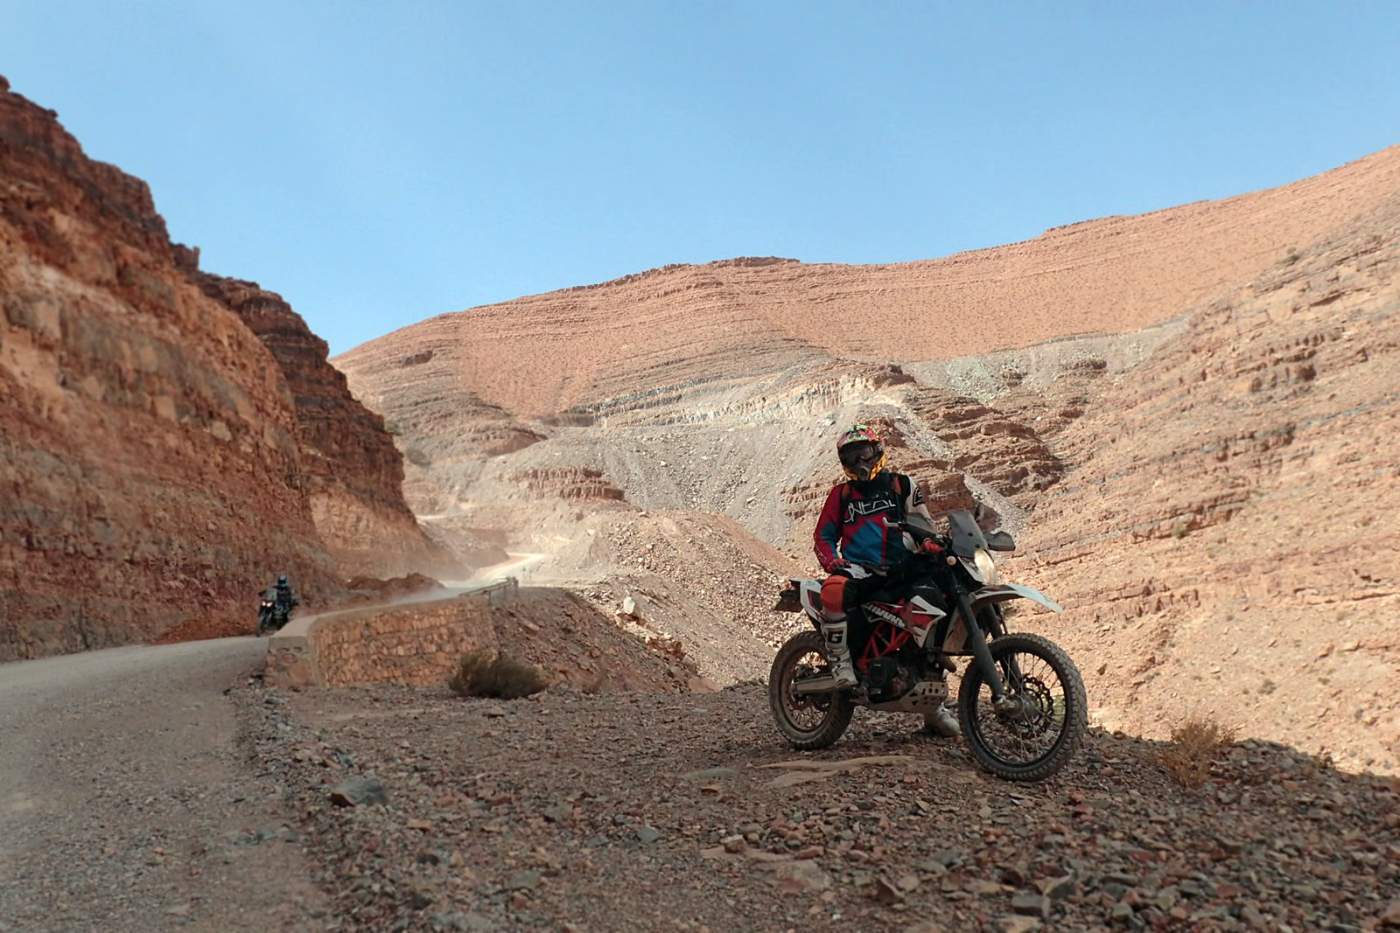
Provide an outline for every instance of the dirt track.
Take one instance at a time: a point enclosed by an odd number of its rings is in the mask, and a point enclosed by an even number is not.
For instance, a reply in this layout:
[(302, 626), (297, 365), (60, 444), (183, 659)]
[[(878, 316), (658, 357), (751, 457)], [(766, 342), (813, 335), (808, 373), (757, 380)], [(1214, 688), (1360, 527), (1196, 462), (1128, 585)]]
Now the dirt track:
[[(311, 691), (291, 696), (247, 685), (264, 645), (243, 639), (107, 651), (0, 667), (0, 930), (467, 929), (942, 929), (1029, 930), (1045, 928), (1370, 929), (1382, 917), (1399, 921), (1396, 787), (1384, 779), (1340, 774), (1288, 749), (1254, 742), (1227, 752), (1202, 791), (1175, 788), (1155, 762), (1155, 744), (1099, 732), (1059, 780), (1014, 787), (983, 777), (957, 742), (921, 741), (897, 718), (862, 718), (838, 748), (800, 761), (772, 734), (761, 687), (745, 686), (715, 694), (587, 696), (563, 689), (521, 703), (463, 702), (439, 690)], [(328, 786), (358, 774), (376, 775), (388, 793), (386, 806), (331, 807)]]
[(158, 647), (124, 648), (0, 666), (0, 930), (88, 930), (98, 923), (106, 930), (198, 929), (205, 930), (305, 928), (321, 909), (323, 897), (308, 881), (295, 822), (282, 809), (281, 789), (261, 771), (239, 741), (232, 704), (223, 693), (259, 666), (266, 642), (245, 637)]

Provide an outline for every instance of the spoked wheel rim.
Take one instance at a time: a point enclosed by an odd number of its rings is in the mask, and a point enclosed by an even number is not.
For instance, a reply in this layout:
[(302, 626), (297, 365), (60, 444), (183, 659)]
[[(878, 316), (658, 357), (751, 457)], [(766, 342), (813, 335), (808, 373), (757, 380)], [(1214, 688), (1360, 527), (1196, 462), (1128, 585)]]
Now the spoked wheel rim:
[(1048, 659), (1035, 652), (1018, 648), (997, 657), (997, 665), (1014, 702), (1001, 711), (996, 708), (990, 685), (979, 682), (971, 725), (986, 752), (1000, 763), (1013, 768), (1031, 767), (1048, 758), (1059, 745), (1068, 725), (1069, 687)]
[(832, 693), (803, 695), (797, 695), (793, 690), (793, 682), (803, 678), (828, 674), (830, 670), (827, 658), (814, 648), (796, 656), (783, 672), (780, 686), (782, 713), (794, 730), (804, 733), (817, 733), (826, 720), (831, 708)]

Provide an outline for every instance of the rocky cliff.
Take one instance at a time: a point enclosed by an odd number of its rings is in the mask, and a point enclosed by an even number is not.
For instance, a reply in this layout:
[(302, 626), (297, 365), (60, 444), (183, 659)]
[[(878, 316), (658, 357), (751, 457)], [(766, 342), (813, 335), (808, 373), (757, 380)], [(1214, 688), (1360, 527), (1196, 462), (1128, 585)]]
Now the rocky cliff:
[[(339, 570), (316, 525), (325, 521), (326, 460), (344, 451), (342, 482), (377, 509), (392, 513), (393, 456), (368, 414), (327, 418), (337, 426), (307, 441), (302, 414), (277, 359), (238, 315), (189, 280), (190, 254), (172, 245), (147, 185), (111, 166), (89, 159), (53, 113), (16, 94), (0, 79), (0, 661), (112, 645), (158, 636), (177, 625), (212, 619), (250, 620), (254, 596), (277, 572), (289, 572), (311, 601), (339, 593)], [(315, 403), (318, 393), (298, 383), (298, 391)]]
[(290, 389), (297, 419), (301, 461), (314, 524), (343, 575), (394, 576), (415, 571), (450, 577), (461, 576), (461, 563), (442, 546), (426, 537), (403, 498), (404, 462), (379, 415), (368, 410), (350, 395), (344, 375), (328, 363), (328, 346), (280, 296), (253, 283), (198, 271), (192, 251), (182, 252), (182, 265), (190, 278), (205, 294), (236, 314), (273, 355)]
[(254, 593), (281, 569), (293, 574), (313, 598), (335, 587), (332, 564), (312, 524), (298, 448), (296, 421), (284, 380), (266, 350), (239, 320), (186, 282), (146, 185), (111, 166), (89, 160), (50, 112), (0, 88), (0, 420), (0, 660), (110, 645), (154, 635), (191, 615), (247, 612)]

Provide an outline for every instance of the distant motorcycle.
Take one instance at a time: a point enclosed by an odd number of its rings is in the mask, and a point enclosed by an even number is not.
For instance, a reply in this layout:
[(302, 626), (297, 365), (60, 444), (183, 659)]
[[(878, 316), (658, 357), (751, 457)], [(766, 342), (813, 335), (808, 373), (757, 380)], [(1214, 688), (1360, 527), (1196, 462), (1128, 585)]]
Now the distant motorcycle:
[(269, 587), (260, 597), (257, 631), (258, 636), (273, 633), (284, 627), (290, 619), (291, 607), (283, 605), (279, 602), (275, 587)]
[(1075, 754), (1087, 729), (1087, 699), (1081, 675), (1067, 654), (1044, 636), (1007, 632), (1002, 603), (1019, 598), (1031, 599), (1058, 613), (1062, 608), (1032, 587), (1002, 582), (991, 551), (1013, 551), (1015, 543), (1007, 532), (984, 534), (969, 511), (948, 512), (949, 536), (940, 535), (917, 515), (897, 525), (916, 545), (902, 597), (879, 593), (861, 609), (869, 625), (863, 646), (851, 645), (859, 683), (855, 688), (836, 689), (822, 634), (821, 581), (793, 579), (780, 596), (777, 610), (804, 612), (816, 630), (797, 633), (780, 648), (770, 670), (769, 701), (779, 730), (795, 748), (814, 749), (832, 745), (843, 734), (857, 705), (881, 711), (932, 714), (949, 696), (943, 673), (957, 669), (951, 657), (970, 656), (958, 695), (958, 717), (963, 735), (980, 766), (999, 777), (1019, 781), (1040, 781), (1058, 772)]
[(291, 613), (300, 602), (293, 591), (289, 578), (286, 574), (281, 574), (274, 585), (260, 595), (259, 615), (257, 632), (259, 636), (280, 630), (288, 623)]

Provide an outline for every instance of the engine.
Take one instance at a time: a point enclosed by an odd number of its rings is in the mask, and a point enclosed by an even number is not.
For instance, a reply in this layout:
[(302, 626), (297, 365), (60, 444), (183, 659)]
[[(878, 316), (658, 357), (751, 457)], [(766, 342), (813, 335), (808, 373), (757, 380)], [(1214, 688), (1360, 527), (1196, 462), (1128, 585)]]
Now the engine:
[(918, 675), (909, 665), (893, 657), (881, 657), (871, 661), (865, 675), (865, 681), (870, 699), (872, 703), (883, 703), (896, 700), (908, 693), (919, 681)]

